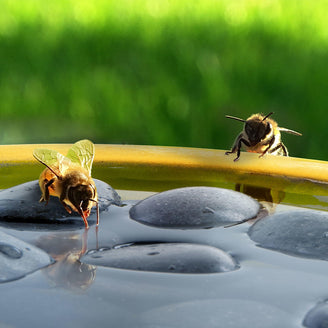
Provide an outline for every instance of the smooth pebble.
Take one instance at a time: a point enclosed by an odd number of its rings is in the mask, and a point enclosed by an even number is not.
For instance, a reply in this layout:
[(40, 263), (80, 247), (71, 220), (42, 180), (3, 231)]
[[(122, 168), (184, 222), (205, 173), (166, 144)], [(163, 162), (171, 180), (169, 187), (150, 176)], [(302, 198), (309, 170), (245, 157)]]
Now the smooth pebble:
[(0, 231), (0, 283), (16, 280), (25, 276), (30, 273), (47, 266), (53, 262), (52, 258), (45, 252), (38, 248), (34, 246), (9, 235), (5, 233)]
[(250, 227), (248, 234), (252, 240), (262, 247), (298, 256), (315, 259), (328, 260), (328, 239), (327, 235), (328, 229), (328, 213), (323, 211), (309, 210), (296, 210), (277, 213), (273, 215), (260, 220)]
[(211, 246), (185, 243), (159, 243), (155, 244), (134, 244), (101, 251), (92, 251), (81, 258), (81, 262), (89, 264), (115, 268), (143, 271), (163, 272), (172, 273), (192, 273), (196, 274), (203, 273), (213, 273), (233, 271), (239, 268), (238, 264), (230, 255), (219, 249)]
[(258, 214), (260, 206), (258, 202), (252, 198), (239, 192), (220, 188), (210, 187), (186, 187), (165, 191), (149, 197), (139, 202), (130, 209), (130, 217), (134, 220), (140, 223), (161, 228), (169, 228), (190, 229), (209, 228), (227, 225), (239, 222), (253, 218)]
[[(41, 191), (37, 180), (28, 182), (0, 191), (0, 224), (6, 226), (10, 226), (18, 222), (23, 223), (31, 222), (32, 223), (44, 223), (69, 222), (83, 226), (84, 224), (78, 213), (72, 212), (70, 215), (64, 208), (57, 197), (51, 196), (47, 206), (45, 202), (40, 203)], [(112, 187), (102, 181), (94, 179), (99, 196), (99, 205), (100, 211), (102, 211), (112, 204), (117, 205), (121, 205), (120, 197)], [(95, 213), (95, 207), (93, 207), (92, 213)], [(91, 216), (88, 220), (92, 224), (92, 219), (90, 220)]]

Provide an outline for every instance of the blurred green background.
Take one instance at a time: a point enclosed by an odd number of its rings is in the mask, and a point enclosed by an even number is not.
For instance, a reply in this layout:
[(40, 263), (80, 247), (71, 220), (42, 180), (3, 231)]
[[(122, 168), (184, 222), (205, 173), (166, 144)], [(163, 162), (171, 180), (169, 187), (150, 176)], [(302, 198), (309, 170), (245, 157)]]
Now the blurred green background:
[(97, 143), (119, 143), (184, 146), (229, 149), (243, 124), (225, 119), (225, 114), (246, 118), (253, 113), (275, 111), (273, 117), (281, 126), (303, 132), (303, 137), (282, 135), (291, 156), (304, 157), (328, 160), (327, 106), (328, 102), (328, 2), (323, 0), (220, 0), (114, 0), (58, 0), (54, 1), (34, 0), (14, 1), (2, 0), (0, 18), (0, 144), (29, 143), (72, 142), (86, 137)]

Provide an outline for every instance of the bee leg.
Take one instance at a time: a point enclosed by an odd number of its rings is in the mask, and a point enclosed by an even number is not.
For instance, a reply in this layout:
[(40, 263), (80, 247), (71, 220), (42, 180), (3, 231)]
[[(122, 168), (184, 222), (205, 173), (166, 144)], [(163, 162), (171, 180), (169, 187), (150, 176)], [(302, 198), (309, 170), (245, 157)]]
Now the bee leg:
[(97, 215), (97, 221), (96, 226), (100, 225), (99, 224), (99, 205), (97, 201), (96, 205)]
[(286, 147), (283, 143), (281, 143), (281, 147), (283, 151), (284, 155), (282, 156), (288, 156), (288, 154), (289, 156), (288, 151)]
[(283, 143), (279, 143), (281, 144), (278, 144), (275, 148), (270, 151), (273, 152), (279, 149), (280, 148), (282, 149), (283, 155), (284, 156), (288, 156), (288, 151), (286, 147)]
[(45, 178), (44, 183), (44, 192), (40, 199), (40, 203), (41, 202), (45, 201), (47, 206), (50, 197), (49, 188), (53, 183), (55, 180), (54, 178), (48, 181)]
[(68, 213), (71, 214), (72, 212), (72, 211), (68, 205), (61, 199), (60, 200), (61, 204), (62, 204)]
[(226, 152), (225, 151), (225, 155), (228, 155), (236, 152), (238, 147), (238, 144), (243, 135), (241, 132), (236, 139), (233, 145), (231, 150)]
[(230, 151), (226, 151), (225, 154), (226, 155), (228, 155), (236, 152), (237, 148), (235, 145)]
[(240, 155), (241, 151), (241, 144), (243, 143), (247, 146), (249, 147), (250, 145), (248, 141), (242, 138), (240, 138), (238, 142), (237, 151), (237, 156), (234, 160), (235, 163), (238, 159), (239, 160)]
[(89, 227), (87, 219), (83, 216), (82, 217), (85, 225), (85, 229), (89, 229)]
[(85, 225), (85, 229), (89, 229), (88, 220), (87, 222), (87, 217), (84, 215), (82, 207), (83, 201), (81, 201), (79, 205), (79, 207), (77, 207), (77, 210), (78, 212), (81, 216), (83, 220)]
[(247, 146), (249, 147), (250, 146), (249, 142), (245, 139), (243, 137), (243, 133), (240, 133), (236, 139), (234, 144), (231, 150), (226, 152), (225, 151), (225, 155), (228, 155), (237, 152), (237, 157), (233, 160), (236, 161), (239, 159), (241, 150), (241, 143), (243, 143)]
[[(275, 138), (273, 135), (272, 138), (269, 140), (268, 145), (268, 146), (262, 153), (259, 157), (263, 157), (269, 150), (274, 143), (275, 139)], [(280, 147), (280, 144), (274, 148), (270, 150), (270, 153), (274, 151)]]

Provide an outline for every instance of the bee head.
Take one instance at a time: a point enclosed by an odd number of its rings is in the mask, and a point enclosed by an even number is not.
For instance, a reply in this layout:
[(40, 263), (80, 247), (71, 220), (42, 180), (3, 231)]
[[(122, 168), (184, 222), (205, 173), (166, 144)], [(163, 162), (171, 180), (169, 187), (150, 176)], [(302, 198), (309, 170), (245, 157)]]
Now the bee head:
[(263, 140), (270, 132), (272, 128), (271, 124), (265, 119), (273, 113), (271, 112), (263, 118), (262, 116), (255, 115), (246, 120), (244, 129), (247, 136), (251, 145), (251, 146), (255, 145)]
[(95, 201), (94, 199), (96, 195), (96, 192), (94, 186), (90, 184), (86, 185), (81, 184), (74, 187), (70, 187), (67, 194), (67, 197), (71, 203), (75, 206), (79, 213), (82, 217), (88, 217), (90, 213), (90, 211)]
[(271, 127), (269, 122), (267, 122), (257, 119), (253, 119), (251, 120), (247, 120), (245, 123), (245, 132), (252, 146), (258, 143), (265, 138), (268, 133), (270, 133)]

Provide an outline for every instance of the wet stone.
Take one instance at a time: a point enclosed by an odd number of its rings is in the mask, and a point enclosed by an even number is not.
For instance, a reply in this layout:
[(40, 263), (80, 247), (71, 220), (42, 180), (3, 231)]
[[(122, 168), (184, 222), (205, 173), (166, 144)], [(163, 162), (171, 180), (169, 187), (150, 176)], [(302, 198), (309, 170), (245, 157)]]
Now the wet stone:
[(0, 243), (0, 252), (5, 255), (9, 258), (17, 259), (22, 257), (23, 254), (21, 250), (12, 245), (1, 242)]
[(258, 202), (252, 198), (239, 192), (220, 188), (208, 187), (187, 187), (166, 191), (149, 197), (139, 202), (130, 209), (130, 217), (134, 220), (147, 225), (163, 228), (195, 229), (202, 228), (209, 228), (227, 225), (253, 218), (258, 214), (260, 206)]
[(328, 302), (326, 301), (317, 305), (312, 309), (308, 312), (304, 319), (303, 324), (304, 327), (311, 328), (324, 328), (328, 327)]
[(230, 255), (219, 249), (211, 246), (186, 243), (159, 243), (157, 244), (135, 244), (99, 251), (91, 251), (80, 259), (81, 262), (93, 265), (132, 270), (173, 273), (190, 273), (197, 274), (227, 272), (235, 270), (240, 267)]
[[(41, 191), (37, 180), (35, 180), (0, 191), (0, 224), (4, 226), (12, 226), (15, 222), (24, 223), (28, 222), (39, 223), (46, 223), (67, 222), (84, 226), (83, 221), (77, 212), (73, 212), (70, 214), (67, 212), (57, 197), (51, 197), (47, 205), (44, 202), (40, 203)], [(112, 187), (102, 181), (94, 179), (99, 196), (99, 206), (100, 212), (104, 210), (112, 204), (117, 205), (121, 205), (120, 197)], [(93, 223), (91, 216), (88, 218), (89, 224)], [(96, 212), (96, 207), (93, 207), (91, 215)], [(96, 220), (96, 216), (94, 214), (94, 221)]]
[(25, 276), (30, 273), (47, 266), (53, 262), (53, 261), (49, 255), (40, 249), (11, 236), (0, 231), (0, 283), (3, 283), (9, 281), (16, 280)]
[(293, 255), (309, 258), (325, 260), (328, 260), (328, 212), (312, 210), (295, 210), (293, 211), (281, 212), (258, 221), (250, 228), (248, 233), (251, 239), (256, 242), (259, 246)]

